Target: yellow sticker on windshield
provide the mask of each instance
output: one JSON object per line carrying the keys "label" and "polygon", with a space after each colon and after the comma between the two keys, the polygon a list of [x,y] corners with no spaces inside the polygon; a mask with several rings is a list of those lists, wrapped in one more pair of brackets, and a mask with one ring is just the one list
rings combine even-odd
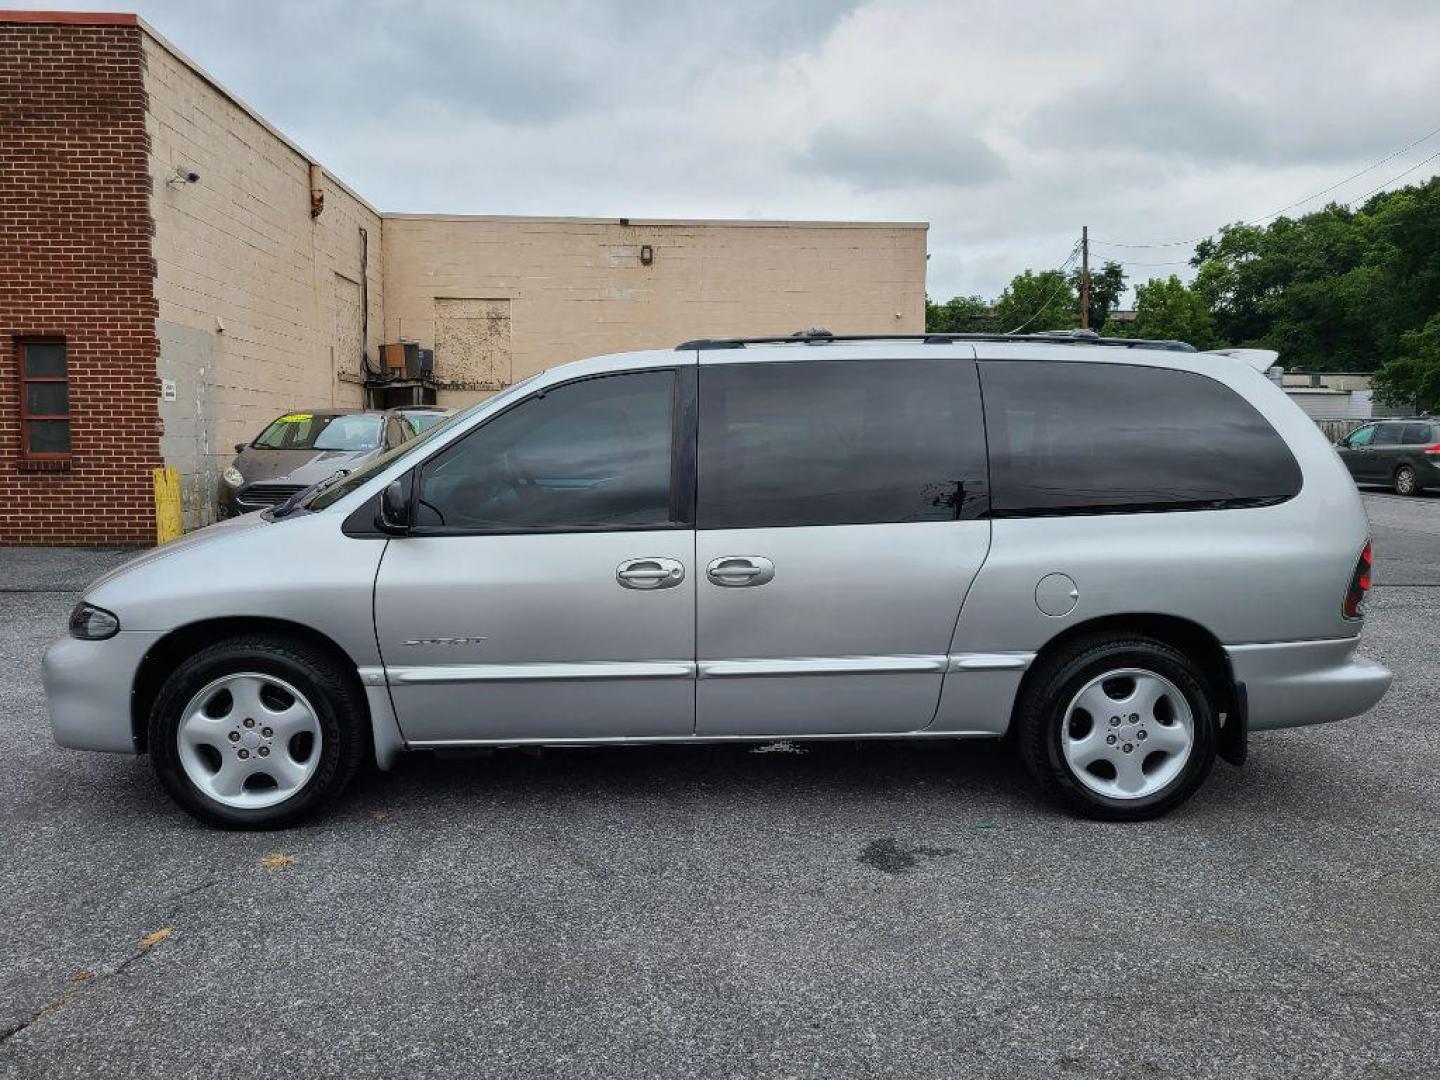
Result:
{"label": "yellow sticker on windshield", "polygon": [[309,421],[313,419],[313,414],[301,413],[292,413],[280,417],[277,422],[282,423],[299,423]]}

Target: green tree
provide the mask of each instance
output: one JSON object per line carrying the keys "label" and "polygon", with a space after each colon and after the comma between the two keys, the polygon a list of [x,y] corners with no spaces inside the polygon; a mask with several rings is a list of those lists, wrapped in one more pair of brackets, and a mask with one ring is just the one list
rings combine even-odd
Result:
{"label": "green tree", "polygon": [[1109,335],[1185,341],[1200,349],[1216,348],[1221,344],[1209,303],[1202,293],[1185,285],[1176,275],[1164,279],[1152,279],[1136,288],[1136,319],[1123,329],[1112,323],[1104,330]]}
{"label": "green tree", "polygon": [[1421,330],[1440,309],[1440,177],[1422,184],[1377,195],[1358,208],[1333,204],[1295,219],[1282,217],[1264,226],[1231,225],[1197,246],[1192,263],[1198,270],[1194,285],[1209,301],[1220,336],[1230,344],[1267,346],[1279,350],[1286,366],[1321,370],[1370,370],[1401,356],[1406,333]]}
{"label": "green tree", "polygon": [[926,299],[926,331],[937,333],[996,332],[997,325],[993,309],[981,296],[957,296],[942,304]]}
{"label": "green tree", "polygon": [[1077,325],[1077,297],[1071,280],[1059,270],[1046,270],[1037,274],[1028,269],[1014,278],[995,303],[995,315],[999,330],[1006,333],[1014,331],[1033,332],[1056,329],[1071,329]]}
{"label": "green tree", "polygon": [[1402,406],[1414,405],[1429,412],[1440,406],[1440,314],[1430,318],[1421,330],[1408,331],[1401,335],[1397,355],[1376,371],[1372,382],[1383,403]]}
{"label": "green tree", "polygon": [[[1089,303],[1089,327],[1098,330],[1105,325],[1111,312],[1117,308],[1126,290],[1126,277],[1122,264],[1108,260],[1100,270],[1091,272],[1091,287]],[[1076,313],[1079,311],[1078,295],[1081,287],[1082,272],[1078,269],[1072,273],[1071,283],[1077,293]]]}

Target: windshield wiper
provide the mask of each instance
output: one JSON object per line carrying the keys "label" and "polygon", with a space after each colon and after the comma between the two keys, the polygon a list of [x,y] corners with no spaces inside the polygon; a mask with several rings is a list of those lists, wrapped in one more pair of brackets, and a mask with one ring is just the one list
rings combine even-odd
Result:
{"label": "windshield wiper", "polygon": [[333,485],[349,474],[351,470],[342,468],[326,478],[312,485],[297,492],[275,508],[271,513],[272,520],[281,518],[299,509],[303,502]]}

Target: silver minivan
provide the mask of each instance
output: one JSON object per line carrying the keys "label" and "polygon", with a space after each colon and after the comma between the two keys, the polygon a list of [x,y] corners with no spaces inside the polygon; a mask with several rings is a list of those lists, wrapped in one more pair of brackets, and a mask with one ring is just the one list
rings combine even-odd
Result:
{"label": "silver minivan", "polygon": [[1110,819],[1151,818],[1180,804],[1203,782],[1216,756],[1241,764],[1249,732],[1351,718],[1379,702],[1392,676],[1357,652],[1370,566],[1367,519],[1348,473],[1316,426],[1264,374],[1273,352],[1198,353],[1182,344],[1073,335],[708,340],[567,364],[510,388],[355,471],[274,508],[223,522],[147,553],[93,583],[43,662],[54,733],[61,746],[149,755],[164,786],[187,811],[216,826],[255,827],[289,824],[339,795],[366,757],[388,769],[404,751],[463,747],[889,738],[1008,738],[1042,789],[1081,814]]}

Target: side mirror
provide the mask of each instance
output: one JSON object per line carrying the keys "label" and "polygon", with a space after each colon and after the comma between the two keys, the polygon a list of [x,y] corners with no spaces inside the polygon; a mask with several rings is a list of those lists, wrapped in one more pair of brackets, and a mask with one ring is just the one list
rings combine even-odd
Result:
{"label": "side mirror", "polygon": [[409,532],[413,524],[413,514],[411,504],[411,484],[408,476],[389,483],[382,492],[379,511],[376,517],[375,524],[378,530],[389,535],[399,536]]}
{"label": "side mirror", "polygon": [[238,454],[242,453],[249,447],[249,443],[245,442],[240,442],[235,444],[235,452]]}

